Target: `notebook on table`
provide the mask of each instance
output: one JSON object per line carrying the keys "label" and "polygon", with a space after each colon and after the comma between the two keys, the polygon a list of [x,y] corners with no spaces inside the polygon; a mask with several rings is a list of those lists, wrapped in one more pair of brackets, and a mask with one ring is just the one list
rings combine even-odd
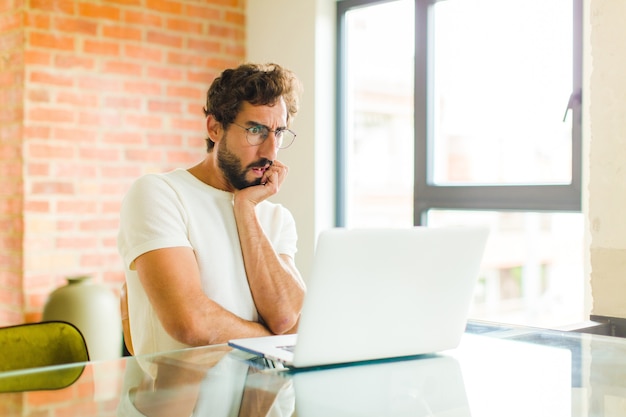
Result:
{"label": "notebook on table", "polygon": [[300,368],[437,353],[457,346],[464,331],[488,235],[487,227],[447,227],[443,228],[414,227],[389,229],[385,228],[361,229],[333,228],[322,232],[319,236],[314,257],[312,273],[307,282],[307,289],[297,334],[238,339],[228,341],[230,346],[282,363],[289,367]]}

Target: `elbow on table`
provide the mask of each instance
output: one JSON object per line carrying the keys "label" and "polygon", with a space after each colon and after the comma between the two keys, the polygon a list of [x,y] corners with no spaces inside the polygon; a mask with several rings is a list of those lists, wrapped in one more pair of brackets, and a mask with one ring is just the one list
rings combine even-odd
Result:
{"label": "elbow on table", "polygon": [[167,323],[163,323],[164,328],[169,335],[178,342],[191,346],[197,346],[207,344],[201,341],[199,336],[200,334],[199,329],[195,325],[193,320],[189,319],[188,320],[170,321]]}
{"label": "elbow on table", "polygon": [[273,320],[267,324],[270,331],[274,334],[278,335],[291,333],[295,333],[297,330],[297,326],[299,322],[299,314],[294,314],[284,315]]}

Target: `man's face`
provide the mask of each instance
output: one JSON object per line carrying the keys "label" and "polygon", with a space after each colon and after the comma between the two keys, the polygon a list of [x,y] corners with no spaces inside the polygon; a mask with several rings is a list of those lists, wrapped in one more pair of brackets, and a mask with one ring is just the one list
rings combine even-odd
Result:
{"label": "man's face", "polygon": [[275,106],[254,106],[249,103],[244,102],[241,110],[234,122],[224,132],[217,148],[217,157],[218,165],[227,181],[237,190],[260,184],[264,173],[271,165],[277,154],[275,137],[272,132],[265,141],[259,145],[254,146],[249,144],[246,138],[246,128],[258,125],[265,126],[272,130],[286,127],[286,118],[287,114],[285,102],[281,99]]}

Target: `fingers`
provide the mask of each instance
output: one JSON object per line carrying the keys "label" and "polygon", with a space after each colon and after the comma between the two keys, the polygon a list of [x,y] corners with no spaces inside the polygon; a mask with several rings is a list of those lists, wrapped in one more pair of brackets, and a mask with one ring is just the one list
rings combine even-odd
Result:
{"label": "fingers", "polygon": [[264,185],[268,185],[268,183],[278,186],[280,186],[286,177],[288,172],[288,167],[278,161],[273,161],[273,162],[266,172],[264,177],[261,183]]}

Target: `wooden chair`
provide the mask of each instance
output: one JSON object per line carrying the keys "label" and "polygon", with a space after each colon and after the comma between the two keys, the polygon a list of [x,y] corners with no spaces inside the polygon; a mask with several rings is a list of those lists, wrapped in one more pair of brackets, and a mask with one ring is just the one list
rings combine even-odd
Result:
{"label": "wooden chair", "polygon": [[[49,368],[57,365],[72,364],[90,361],[84,337],[76,327],[69,323],[57,321],[50,321],[17,325],[0,328],[0,392],[10,392],[55,389],[63,388],[75,382],[82,373],[84,366],[71,366],[58,368]],[[28,370],[30,372],[14,372]]]}
{"label": "wooden chair", "polygon": [[122,323],[123,337],[125,346],[127,351],[130,355],[134,355],[134,350],[132,344],[132,340],[130,330],[130,326],[128,309],[127,288],[126,282],[122,286],[120,294],[120,307]]}

